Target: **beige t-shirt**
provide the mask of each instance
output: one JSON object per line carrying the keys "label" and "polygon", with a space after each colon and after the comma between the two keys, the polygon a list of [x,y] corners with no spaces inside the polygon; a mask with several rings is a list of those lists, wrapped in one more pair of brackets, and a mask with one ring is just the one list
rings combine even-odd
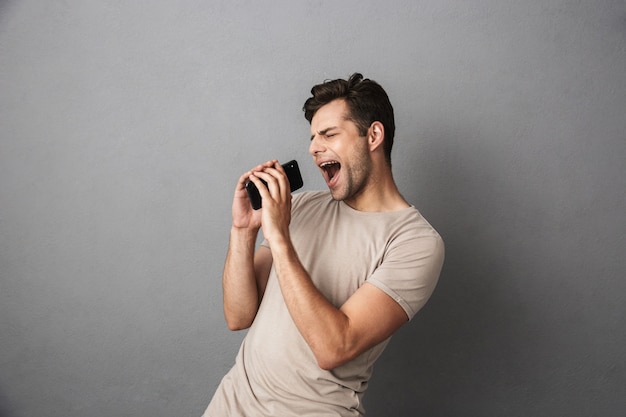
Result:
{"label": "beige t-shirt", "polygon": [[[333,200],[329,192],[303,192],[294,196],[290,229],[291,238],[300,260],[318,289],[338,308],[366,281],[385,292],[400,304],[410,320],[426,302],[435,288],[443,262],[444,248],[441,237],[414,207],[392,212],[373,213],[356,211],[344,203]],[[234,366],[223,379],[203,417],[243,416],[250,417],[273,416],[323,417],[328,416],[358,416],[364,413],[362,399],[372,372],[373,364],[387,345],[387,340],[363,353],[352,361],[330,371],[319,368],[312,352],[293,323],[283,299],[273,268],[257,315],[242,344]]]}

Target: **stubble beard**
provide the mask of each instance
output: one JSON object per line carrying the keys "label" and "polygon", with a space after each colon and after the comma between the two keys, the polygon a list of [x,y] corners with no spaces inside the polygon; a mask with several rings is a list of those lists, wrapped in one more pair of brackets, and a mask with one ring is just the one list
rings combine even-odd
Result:
{"label": "stubble beard", "polygon": [[371,161],[367,150],[362,150],[357,154],[348,163],[342,164],[341,171],[341,179],[344,183],[340,189],[331,190],[331,194],[334,200],[341,201],[349,200],[354,198],[361,194],[365,189],[369,180],[369,174],[371,171]]}

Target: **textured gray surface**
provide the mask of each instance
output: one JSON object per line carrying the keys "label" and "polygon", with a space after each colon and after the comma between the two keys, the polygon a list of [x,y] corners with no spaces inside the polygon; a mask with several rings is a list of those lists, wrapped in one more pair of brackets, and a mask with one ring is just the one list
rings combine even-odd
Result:
{"label": "textured gray surface", "polygon": [[300,109],[313,83],[359,71],[385,85],[396,108],[397,125],[394,168],[401,191],[437,228],[447,242],[447,259],[439,286],[427,307],[395,337],[377,366],[366,402],[370,416],[622,416],[626,405],[625,247],[626,7],[623,1],[402,1],[296,2],[158,1],[146,2],[84,1],[47,2],[26,0],[0,2],[0,416],[200,416],[224,372],[231,366],[243,333],[229,333],[222,320],[220,275],[229,231],[231,193],[239,173],[269,158],[299,159],[307,189],[324,187],[307,154],[309,131]]}

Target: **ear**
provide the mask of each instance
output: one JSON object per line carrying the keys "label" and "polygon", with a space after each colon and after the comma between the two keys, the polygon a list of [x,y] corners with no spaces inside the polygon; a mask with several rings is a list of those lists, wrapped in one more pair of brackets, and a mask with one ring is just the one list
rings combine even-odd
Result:
{"label": "ear", "polygon": [[384,141],[384,127],[382,123],[378,121],[374,121],[371,125],[369,129],[368,136],[368,144],[371,152],[381,147]]}

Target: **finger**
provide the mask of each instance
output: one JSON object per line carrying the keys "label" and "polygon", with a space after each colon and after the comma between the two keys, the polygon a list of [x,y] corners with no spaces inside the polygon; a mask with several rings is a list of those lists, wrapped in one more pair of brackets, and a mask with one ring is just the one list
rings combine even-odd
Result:
{"label": "finger", "polygon": [[283,198],[288,195],[290,195],[291,190],[288,178],[284,169],[277,161],[271,168],[268,168],[264,171],[271,175],[275,178],[279,187],[279,192]]}
{"label": "finger", "polygon": [[265,170],[275,165],[277,161],[275,160],[269,160],[262,164],[260,164],[255,167],[250,171],[252,172],[260,172]]}
{"label": "finger", "polygon": [[269,184],[268,187],[270,192],[274,190],[284,195],[284,190],[286,189],[288,194],[290,192],[289,183],[287,178],[281,166],[280,170],[273,166],[266,169],[261,173],[260,172],[258,176]]}
{"label": "finger", "polygon": [[254,172],[251,176],[251,181],[254,176],[260,181],[264,181],[264,184],[261,182],[260,185],[255,182],[258,188],[262,188],[267,190],[271,193],[273,189],[277,188],[276,178],[266,171],[260,171],[258,172]]}
{"label": "finger", "polygon": [[273,166],[276,169],[280,172],[284,174],[285,172],[283,166],[276,160]]}
{"label": "finger", "polygon": [[237,183],[236,190],[241,190],[245,188],[245,185],[249,178],[252,172],[253,171],[247,171],[240,176]]}
{"label": "finger", "polygon": [[277,161],[275,160],[269,160],[252,168],[252,169],[242,174],[239,178],[236,189],[239,190],[245,188],[245,184],[249,181],[252,174],[256,172],[262,172],[269,167],[274,166]]}
{"label": "finger", "polygon": [[250,174],[249,180],[255,184],[262,198],[270,198],[269,183],[271,181],[271,176],[262,172],[254,172]]}

